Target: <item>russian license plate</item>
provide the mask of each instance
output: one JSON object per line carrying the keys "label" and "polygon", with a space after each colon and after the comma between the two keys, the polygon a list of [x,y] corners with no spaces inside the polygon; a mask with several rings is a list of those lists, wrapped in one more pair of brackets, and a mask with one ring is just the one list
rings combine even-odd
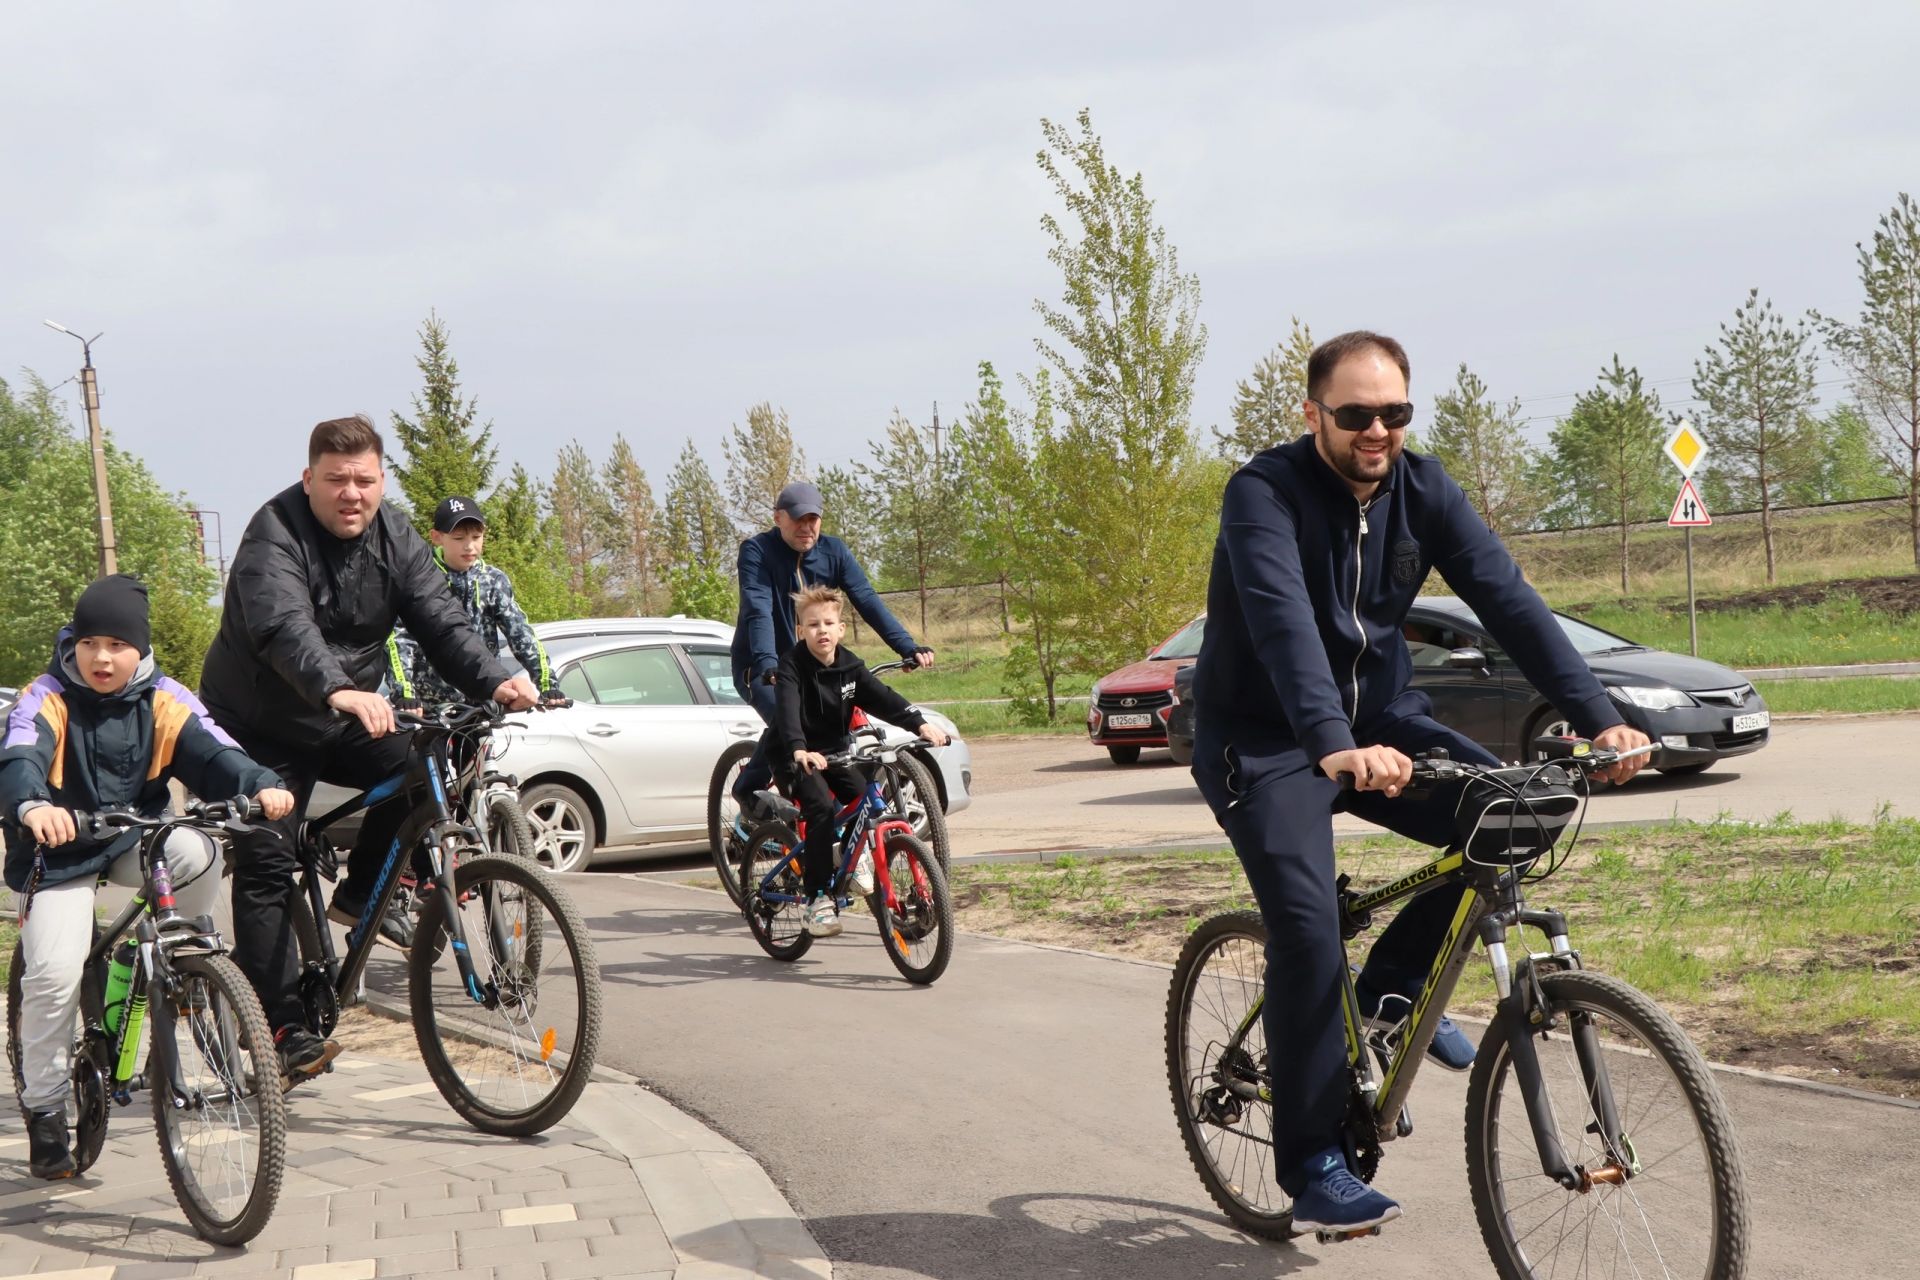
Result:
{"label": "russian license plate", "polygon": [[1760,712],[1737,715],[1732,718],[1731,731],[1738,733],[1755,731],[1768,728],[1770,724],[1770,712]]}
{"label": "russian license plate", "polygon": [[1151,727],[1154,719],[1150,713],[1125,713],[1108,715],[1107,720],[1107,727],[1111,729],[1138,729]]}

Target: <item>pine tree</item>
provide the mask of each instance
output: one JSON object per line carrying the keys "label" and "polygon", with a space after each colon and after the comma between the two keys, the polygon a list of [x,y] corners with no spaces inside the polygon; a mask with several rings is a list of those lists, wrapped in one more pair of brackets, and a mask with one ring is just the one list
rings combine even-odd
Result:
{"label": "pine tree", "polygon": [[1529,526],[1541,508],[1541,497],[1533,483],[1534,451],[1527,445],[1519,426],[1523,414],[1518,399],[1501,408],[1494,402],[1482,380],[1461,363],[1454,388],[1435,399],[1428,449],[1460,485],[1489,528],[1501,536]]}
{"label": "pine tree", "polygon": [[1819,466],[1808,422],[1815,399],[1816,360],[1807,323],[1788,324],[1754,288],[1729,325],[1722,323],[1720,343],[1709,347],[1695,366],[1692,391],[1701,404],[1700,423],[1715,454],[1716,470],[1740,493],[1759,504],[1769,584],[1777,580],[1772,512],[1786,492]]}
{"label": "pine tree", "polygon": [[1911,544],[1916,567],[1920,567],[1920,206],[1904,191],[1889,212],[1881,217],[1870,245],[1856,245],[1864,298],[1859,320],[1852,325],[1826,316],[1819,318],[1828,343],[1849,376],[1854,396],[1877,433],[1882,454],[1908,502]]}
{"label": "pine tree", "polygon": [[586,601],[572,592],[566,556],[558,535],[557,523],[546,511],[546,489],[519,464],[515,464],[504,482],[489,497],[486,504],[488,523],[486,559],[510,575],[518,602],[531,621],[547,621],[574,617],[585,611]]}
{"label": "pine tree", "polygon": [[569,589],[598,614],[607,605],[606,590],[616,538],[612,504],[590,455],[576,439],[559,450],[555,471],[549,487],[548,500],[569,575]]}
{"label": "pine tree", "polygon": [[630,612],[645,616],[654,614],[661,583],[661,569],[658,537],[660,517],[649,480],[623,436],[618,434],[604,473],[604,486],[610,500],[612,523],[615,530],[614,565],[610,588],[622,599]]}
{"label": "pine tree", "polygon": [[786,411],[763,402],[748,409],[746,428],[734,424],[722,444],[726,476],[727,512],[743,537],[768,528],[779,493],[789,482],[806,477],[804,454],[794,443]]}
{"label": "pine tree", "polygon": [[1237,384],[1235,401],[1231,411],[1234,426],[1231,432],[1214,431],[1220,456],[1239,464],[1259,452],[1297,437],[1304,428],[1302,407],[1307,395],[1307,365],[1314,346],[1309,326],[1292,316],[1290,336],[1257,362],[1250,376]]}
{"label": "pine tree", "polygon": [[831,465],[821,469],[815,480],[823,499],[823,531],[836,537],[846,544],[857,562],[865,566],[878,564],[877,536],[882,520],[877,496],[871,493],[856,468]]}
{"label": "pine tree", "polygon": [[[741,539],[729,518],[722,497],[707,465],[690,438],[684,447],[668,480],[662,512],[663,540],[667,564],[674,567],[707,567],[729,576],[735,571]],[[773,504],[768,502],[768,518]]]}
{"label": "pine tree", "polygon": [[419,332],[422,351],[415,361],[424,379],[423,389],[412,397],[413,418],[391,414],[391,424],[400,455],[389,461],[415,525],[423,534],[430,529],[435,507],[446,497],[460,495],[482,498],[491,484],[497,454],[491,443],[491,421],[476,430],[477,398],[462,398],[458,366],[451,353],[448,328],[432,311]]}
{"label": "pine tree", "polygon": [[1630,592],[1629,531],[1631,523],[1665,514],[1661,507],[1664,459],[1661,452],[1664,435],[1659,395],[1646,387],[1637,368],[1625,366],[1616,353],[1610,366],[1602,369],[1598,385],[1578,398],[1570,415],[1554,427],[1551,443],[1554,472],[1573,479],[1567,496],[1571,514],[1580,521],[1616,524],[1619,535],[1619,564],[1622,595]]}

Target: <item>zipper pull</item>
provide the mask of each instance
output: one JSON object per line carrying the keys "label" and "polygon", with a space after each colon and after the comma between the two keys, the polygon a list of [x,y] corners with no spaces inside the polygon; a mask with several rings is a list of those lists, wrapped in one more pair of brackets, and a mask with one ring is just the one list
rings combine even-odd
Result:
{"label": "zipper pull", "polygon": [[1359,523],[1358,527],[1359,533],[1363,538],[1369,531],[1366,507],[1362,505],[1359,509]]}

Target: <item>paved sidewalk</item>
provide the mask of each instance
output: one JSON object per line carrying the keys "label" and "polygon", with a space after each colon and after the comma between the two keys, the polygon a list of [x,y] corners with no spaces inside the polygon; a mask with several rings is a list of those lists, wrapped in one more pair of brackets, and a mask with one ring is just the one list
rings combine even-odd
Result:
{"label": "paved sidewalk", "polygon": [[156,1280],[205,1275],[331,1280],[420,1275],[443,1280],[561,1280],[572,1277],[646,1277],[652,1280],[830,1280],[832,1267],[758,1163],[739,1148],[624,1076],[601,1071],[563,1125],[533,1139],[492,1138],[470,1129],[440,1099],[418,1059],[355,1054],[357,1023],[343,1030],[348,1049],[332,1073],[291,1093],[288,1166],[276,1214],[264,1232],[245,1249],[216,1248],[193,1235],[173,1198],[160,1162],[147,1097],[113,1113],[106,1151],[87,1176],[49,1184],[26,1174],[26,1134],[15,1107],[0,1109],[0,1280]]}

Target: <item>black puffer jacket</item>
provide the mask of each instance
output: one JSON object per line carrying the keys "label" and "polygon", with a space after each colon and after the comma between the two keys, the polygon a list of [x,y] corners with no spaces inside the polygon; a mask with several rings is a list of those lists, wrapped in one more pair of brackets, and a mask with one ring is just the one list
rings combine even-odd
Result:
{"label": "black puffer jacket", "polygon": [[218,633],[204,663],[201,694],[219,721],[244,741],[258,736],[295,744],[316,742],[340,727],[325,704],[329,695],[345,688],[376,692],[387,668],[386,642],[399,618],[438,670],[470,698],[486,698],[510,674],[487,649],[450,593],[426,543],[397,509],[384,503],[365,533],[351,541],[336,538],[319,523],[300,484],[275,495],[250,521],[234,559]]}

